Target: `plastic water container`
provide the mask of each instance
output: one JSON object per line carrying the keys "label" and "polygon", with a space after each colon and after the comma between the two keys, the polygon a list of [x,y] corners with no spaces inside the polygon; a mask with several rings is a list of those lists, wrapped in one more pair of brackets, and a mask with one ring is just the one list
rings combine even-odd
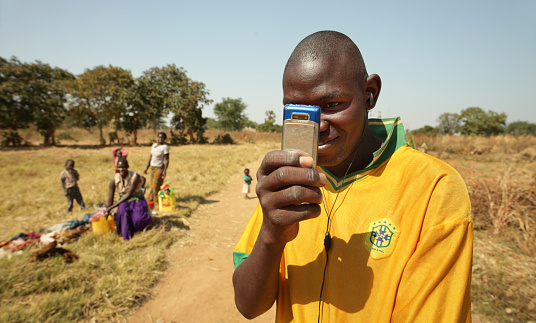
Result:
{"label": "plastic water container", "polygon": [[111,231],[115,231],[115,227],[114,220],[112,216],[108,216],[106,220],[106,216],[102,217],[94,218],[92,221],[92,229],[94,234],[98,234],[98,235],[107,233]]}
{"label": "plastic water container", "polygon": [[162,211],[171,211],[175,210],[176,206],[176,201],[174,192],[166,192],[163,196],[159,194],[158,198],[159,206],[159,210]]}

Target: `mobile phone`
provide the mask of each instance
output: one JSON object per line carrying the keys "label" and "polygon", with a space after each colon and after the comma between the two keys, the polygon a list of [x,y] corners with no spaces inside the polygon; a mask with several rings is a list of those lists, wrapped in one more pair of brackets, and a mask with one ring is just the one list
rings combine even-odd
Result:
{"label": "mobile phone", "polygon": [[320,107],[316,106],[289,104],[284,106],[282,145],[282,150],[300,150],[310,155],[313,159],[313,168],[316,168],[320,118]]}

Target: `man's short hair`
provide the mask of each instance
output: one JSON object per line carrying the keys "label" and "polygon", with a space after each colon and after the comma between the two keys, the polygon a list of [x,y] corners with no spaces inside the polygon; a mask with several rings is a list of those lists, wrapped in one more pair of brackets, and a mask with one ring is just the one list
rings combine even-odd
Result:
{"label": "man's short hair", "polygon": [[285,67],[285,71],[291,66],[298,65],[305,62],[326,60],[336,58],[347,58],[348,68],[356,71],[356,77],[366,79],[367,73],[363,59],[359,49],[353,41],[347,36],[339,32],[333,31],[319,31],[308,36],[301,41],[296,47],[289,58]]}
{"label": "man's short hair", "polygon": [[120,163],[121,164],[122,164],[128,168],[129,168],[129,164],[127,159],[123,157],[122,157],[120,158],[119,158],[116,165],[117,165],[118,168]]}

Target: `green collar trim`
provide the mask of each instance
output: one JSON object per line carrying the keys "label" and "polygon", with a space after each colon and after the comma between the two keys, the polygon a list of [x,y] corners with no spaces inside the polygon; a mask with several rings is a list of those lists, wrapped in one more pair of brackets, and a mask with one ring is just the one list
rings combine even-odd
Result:
{"label": "green collar trim", "polygon": [[372,161],[363,169],[347,175],[347,179],[343,181],[343,177],[339,178],[323,167],[318,168],[325,174],[334,191],[336,191],[366,176],[370,173],[391,156],[399,148],[407,145],[405,138],[405,131],[400,117],[395,118],[381,119],[369,119],[368,124],[370,129],[373,134],[384,141],[381,147],[375,152],[374,152]]}

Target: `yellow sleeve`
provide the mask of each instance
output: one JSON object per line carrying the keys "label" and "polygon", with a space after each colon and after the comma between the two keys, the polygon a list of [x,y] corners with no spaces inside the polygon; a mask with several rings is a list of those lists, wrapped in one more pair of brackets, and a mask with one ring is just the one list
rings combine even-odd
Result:
{"label": "yellow sleeve", "polygon": [[430,199],[428,206],[421,236],[415,251],[406,266],[400,282],[392,317],[392,322],[471,322],[471,284],[473,241],[473,226],[471,216],[470,200],[464,183],[459,174],[447,176],[439,181]]}
{"label": "yellow sleeve", "polygon": [[263,219],[262,209],[259,203],[258,204],[243,233],[233,251],[233,260],[235,269],[248,257],[252,250],[255,244],[256,240],[261,228]]}

